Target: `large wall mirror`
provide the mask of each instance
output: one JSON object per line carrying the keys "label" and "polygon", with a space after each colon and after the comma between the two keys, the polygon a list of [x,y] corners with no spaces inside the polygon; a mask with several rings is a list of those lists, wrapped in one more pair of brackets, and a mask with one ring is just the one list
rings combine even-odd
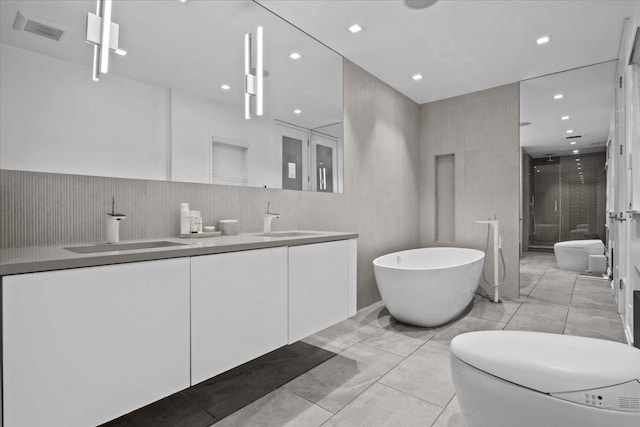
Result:
{"label": "large wall mirror", "polygon": [[[522,149],[522,218],[521,241],[523,253],[533,254],[553,251],[554,244],[561,241],[598,239],[606,243],[606,220],[607,186],[605,172],[607,161],[607,147],[614,105],[614,84],[616,73],[616,61],[610,61],[520,82],[520,142]],[[524,254],[523,260],[529,259],[530,263],[521,261],[521,294],[527,295],[534,288],[543,264],[534,256]],[[570,292],[560,295],[555,288],[554,298],[570,296]],[[555,259],[551,255],[549,263]]]}
{"label": "large wall mirror", "polygon": [[[92,80],[93,46],[85,42],[87,13],[96,13],[96,0],[51,1],[9,0],[0,2],[0,168],[4,169],[220,184],[330,192],[343,192],[343,58],[254,2],[247,0],[186,1],[170,0],[132,0],[112,2],[112,20],[119,25],[119,47],[127,51],[126,56],[110,55],[110,70],[97,81]],[[259,25],[264,29],[264,115],[244,119],[244,34],[254,33]],[[32,30],[42,23],[63,32],[57,41]],[[22,29],[13,28],[19,13],[35,23]]]}

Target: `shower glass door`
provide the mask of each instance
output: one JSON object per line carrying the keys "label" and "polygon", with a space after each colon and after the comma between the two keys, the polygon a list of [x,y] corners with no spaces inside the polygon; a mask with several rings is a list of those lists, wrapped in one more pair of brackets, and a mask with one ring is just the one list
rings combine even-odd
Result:
{"label": "shower glass door", "polygon": [[537,248],[547,248],[551,247],[560,240],[560,221],[561,215],[560,208],[560,199],[561,195],[560,186],[560,162],[556,159],[552,158],[550,162],[548,159],[535,159],[533,164],[531,212],[532,212],[530,235],[530,247]]}

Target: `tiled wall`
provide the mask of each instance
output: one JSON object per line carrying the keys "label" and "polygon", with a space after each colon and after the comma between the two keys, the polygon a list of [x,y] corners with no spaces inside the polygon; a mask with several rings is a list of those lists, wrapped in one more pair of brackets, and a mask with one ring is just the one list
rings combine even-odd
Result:
{"label": "tiled wall", "polygon": [[[605,241],[606,180],[605,171],[606,153],[583,154],[576,156],[560,156],[561,178],[561,240],[571,240],[577,238],[576,233],[571,234],[571,230],[575,230],[579,224],[589,224],[589,229],[585,238],[598,238]],[[577,163],[581,164],[581,171],[584,177],[584,184],[578,175]],[[580,158],[580,162],[576,162],[576,158]]]}
{"label": "tiled wall", "polygon": [[[488,227],[475,224],[474,220],[490,218],[495,213],[500,222],[503,250],[506,267],[506,279],[501,291],[505,298],[518,298],[519,290],[519,173],[521,159],[519,142],[519,85],[516,83],[422,105],[420,113],[420,242],[423,247],[443,244],[436,241],[435,206],[435,158],[440,155],[455,154],[455,245],[484,249]],[[485,260],[486,276],[492,277],[492,257],[490,253]]]}
{"label": "tiled wall", "polygon": [[7,247],[105,241],[104,213],[110,210],[111,195],[116,197],[118,210],[128,215],[121,227],[122,240],[173,237],[179,232],[179,202],[190,202],[193,208],[202,211],[205,223],[215,223],[218,219],[231,218],[240,219],[241,232],[262,230],[262,215],[269,200],[274,211],[281,212],[285,215],[272,223],[275,230],[306,229],[360,232],[358,251],[358,307],[363,307],[379,300],[371,263],[376,256],[393,251],[417,247],[419,243],[418,198],[418,105],[352,63],[345,61],[345,194],[331,194],[197,184],[0,170],[0,247]]}

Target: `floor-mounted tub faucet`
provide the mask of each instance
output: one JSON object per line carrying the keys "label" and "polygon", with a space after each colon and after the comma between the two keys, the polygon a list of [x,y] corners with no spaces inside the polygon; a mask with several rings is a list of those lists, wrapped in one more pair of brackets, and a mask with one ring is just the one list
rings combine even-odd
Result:
{"label": "floor-mounted tub faucet", "polygon": [[269,200],[268,205],[267,212],[263,214],[263,233],[271,233],[271,224],[273,219],[282,217],[281,216],[281,214],[273,213],[270,212],[270,202]]}

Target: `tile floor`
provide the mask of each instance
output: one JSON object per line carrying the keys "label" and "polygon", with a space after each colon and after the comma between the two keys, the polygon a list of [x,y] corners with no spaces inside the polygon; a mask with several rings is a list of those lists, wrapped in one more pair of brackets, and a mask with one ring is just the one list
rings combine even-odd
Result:
{"label": "tile floor", "polygon": [[214,427],[243,426],[423,426],[446,427],[463,426],[450,374],[449,361],[449,341],[457,335],[468,331],[498,329],[534,330],[594,337],[624,342],[622,324],[616,310],[609,281],[585,278],[558,269],[553,254],[531,252],[521,259],[521,299],[496,305],[478,296],[470,310],[458,319],[441,327],[429,329],[412,327],[395,321],[380,302],[362,310],[354,317],[304,340],[308,343],[339,354],[217,423]]}
{"label": "tile floor", "polygon": [[609,281],[585,278],[557,268],[553,254],[531,252],[521,259],[521,298],[496,305],[478,295],[473,305],[456,320],[437,328],[418,328],[400,323],[392,318],[381,302],[359,311],[357,315],[290,346],[284,347],[226,373],[110,422],[108,426],[209,426],[221,427],[240,426],[368,426],[420,426],[449,427],[463,426],[449,369],[449,342],[458,334],[470,331],[500,329],[530,330],[588,336],[624,342],[622,323],[617,313]]}

